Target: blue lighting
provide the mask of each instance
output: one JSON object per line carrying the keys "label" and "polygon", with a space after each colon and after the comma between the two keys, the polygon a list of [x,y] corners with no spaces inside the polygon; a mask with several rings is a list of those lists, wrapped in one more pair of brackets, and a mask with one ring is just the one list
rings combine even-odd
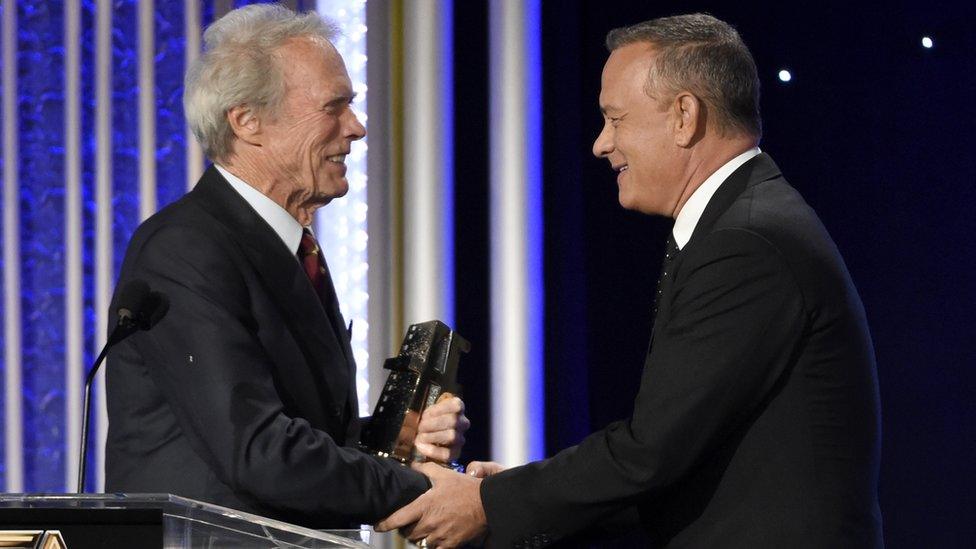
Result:
{"label": "blue lighting", "polygon": [[64,204],[64,85],[63,10],[55,2],[17,2],[18,34],[17,44],[18,76],[17,95],[19,122],[20,160],[19,169],[21,277],[22,394],[23,398],[23,442],[28,451],[24,453],[24,489],[33,492],[62,491],[64,482],[65,455],[64,438],[65,411],[64,392],[64,243],[63,234]]}
{"label": "blue lighting", "polygon": [[156,106],[157,207],[161,209],[184,194],[186,187],[186,136],[182,100],[185,47],[184,22],[184,2],[156,2],[154,19]]}
{"label": "blue lighting", "polygon": [[[526,421],[530,423],[528,453],[529,460],[539,460],[545,458],[545,424],[544,327],[545,295],[543,272],[544,261],[543,240],[543,178],[541,164],[537,162],[528,162],[527,200],[526,206],[528,231],[526,236],[528,252],[528,269],[527,308],[531,333],[528,338],[527,366],[530,370],[527,385],[529,389]],[[527,87],[525,91],[526,103],[526,124],[528,134],[526,156],[535,159],[542,158],[542,55],[541,51],[542,31],[541,0],[526,0],[526,53]]]}
{"label": "blue lighting", "polygon": [[[21,266],[3,266],[20,270],[22,292],[21,303],[23,426],[23,489],[29,492],[63,492],[66,470],[73,469],[76,456],[66,454],[67,421],[65,378],[65,127],[65,47],[79,47],[82,216],[83,363],[88,367],[94,358],[97,335],[104,333],[105,326],[98,325],[95,307],[95,152],[108,144],[96,143],[95,53],[97,4],[83,1],[80,6],[80,44],[65,44],[64,10],[62,4],[35,0],[6,4],[17,8],[17,87],[8,91],[16,95],[19,120],[19,189]],[[138,40],[136,11],[139,0],[117,0],[113,5],[112,112],[113,243],[114,265],[116,273],[129,237],[139,221],[138,136]],[[185,192],[184,128],[181,98],[184,47],[182,2],[158,2],[154,13],[157,146],[156,150],[158,202],[161,207]],[[90,437],[88,453],[92,464],[95,460],[97,437]],[[96,470],[91,466],[86,487],[95,489]],[[6,464],[0,459],[0,485],[6,482]],[[0,456],[5,449],[0,436]],[[0,312],[8,310],[6,302]]]}
{"label": "blue lighting", "polygon": [[784,69],[779,71],[778,76],[779,80],[785,83],[785,82],[789,82],[792,80],[792,76],[789,70]]}

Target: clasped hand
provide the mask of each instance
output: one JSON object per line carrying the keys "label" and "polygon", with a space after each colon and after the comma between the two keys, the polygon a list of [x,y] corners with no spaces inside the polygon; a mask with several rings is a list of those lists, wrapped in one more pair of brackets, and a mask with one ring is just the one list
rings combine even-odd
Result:
{"label": "clasped hand", "polygon": [[457,459],[465,442],[464,434],[470,426],[470,422],[464,414],[464,405],[461,399],[448,393],[444,393],[435,404],[430,406],[424,410],[417,428],[417,433],[414,443],[416,450],[429,460],[445,464]]}
{"label": "clasped hand", "polygon": [[472,462],[468,467],[468,475],[461,474],[432,463],[413,464],[413,468],[428,476],[432,484],[432,488],[406,506],[397,511],[376,525],[376,531],[388,531],[399,528],[402,534],[413,542],[426,541],[426,546],[432,548],[444,548],[457,547],[468,542],[482,540],[487,530],[487,522],[480,494],[480,486],[483,478],[501,471],[503,466],[493,462]]}

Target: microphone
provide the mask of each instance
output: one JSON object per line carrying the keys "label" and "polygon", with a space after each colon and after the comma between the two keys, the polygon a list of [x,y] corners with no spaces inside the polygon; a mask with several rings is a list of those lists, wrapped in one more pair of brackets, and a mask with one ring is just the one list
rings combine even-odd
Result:
{"label": "microphone", "polygon": [[157,324],[165,315],[169,307],[169,301],[163,293],[151,291],[146,281],[139,279],[131,279],[121,289],[118,295],[117,322],[86,378],[79,462],[79,474],[76,493],[84,493],[90,408],[91,386],[98,369],[107,355],[109,349],[131,335],[140,330],[148,330]]}

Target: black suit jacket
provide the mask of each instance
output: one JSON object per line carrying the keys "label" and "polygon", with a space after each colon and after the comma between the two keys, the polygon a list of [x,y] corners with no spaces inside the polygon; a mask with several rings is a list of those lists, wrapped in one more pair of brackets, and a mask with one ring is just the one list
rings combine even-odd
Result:
{"label": "black suit jacket", "polygon": [[582,533],[589,528],[629,520],[644,526],[650,547],[875,547],[883,545],[877,494],[880,429],[875,361],[863,307],[839,253],[820,220],[763,153],[736,170],[713,195],[689,242],[675,259],[663,281],[658,313],[632,417],[611,425],[550,459],[506,471],[483,482],[482,493],[489,525],[489,544],[499,546],[539,546]]}
{"label": "black suit jacket", "polygon": [[169,312],[154,329],[134,335],[110,352],[107,369],[108,438],[106,452],[106,489],[110,492],[168,492],[313,527],[337,527],[379,520],[422,493],[429,485],[423,476],[389,460],[369,456],[351,447],[359,435],[353,356],[338,308],[322,305],[296,257],[273,230],[211,166],[192,192],[144,222],[133,235],[119,276],[119,289],[130,279],[140,278],[169,297]]}

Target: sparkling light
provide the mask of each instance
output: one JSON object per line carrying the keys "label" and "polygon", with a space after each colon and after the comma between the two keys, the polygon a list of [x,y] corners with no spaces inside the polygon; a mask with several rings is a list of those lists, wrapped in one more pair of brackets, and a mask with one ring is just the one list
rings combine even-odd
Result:
{"label": "sparkling light", "polygon": [[784,69],[779,71],[778,75],[779,79],[783,82],[787,82],[791,81],[792,77],[791,73],[787,70]]}
{"label": "sparkling light", "polygon": [[921,39],[921,43],[924,48],[931,49],[934,45],[933,39],[929,36],[925,36]]}
{"label": "sparkling light", "polygon": [[[349,191],[345,197],[335,200],[317,212],[316,233],[322,245],[332,273],[340,306],[346,321],[353,321],[352,347],[357,366],[357,387],[360,413],[367,414],[371,408],[367,401],[368,385],[367,367],[369,358],[367,343],[369,326],[368,311],[367,260],[367,148],[366,139],[353,143],[351,152],[346,159]],[[365,17],[366,0],[318,0],[317,11],[335,22],[342,32],[334,44],[344,59],[357,96],[354,107],[361,122],[366,125],[366,32]]]}

